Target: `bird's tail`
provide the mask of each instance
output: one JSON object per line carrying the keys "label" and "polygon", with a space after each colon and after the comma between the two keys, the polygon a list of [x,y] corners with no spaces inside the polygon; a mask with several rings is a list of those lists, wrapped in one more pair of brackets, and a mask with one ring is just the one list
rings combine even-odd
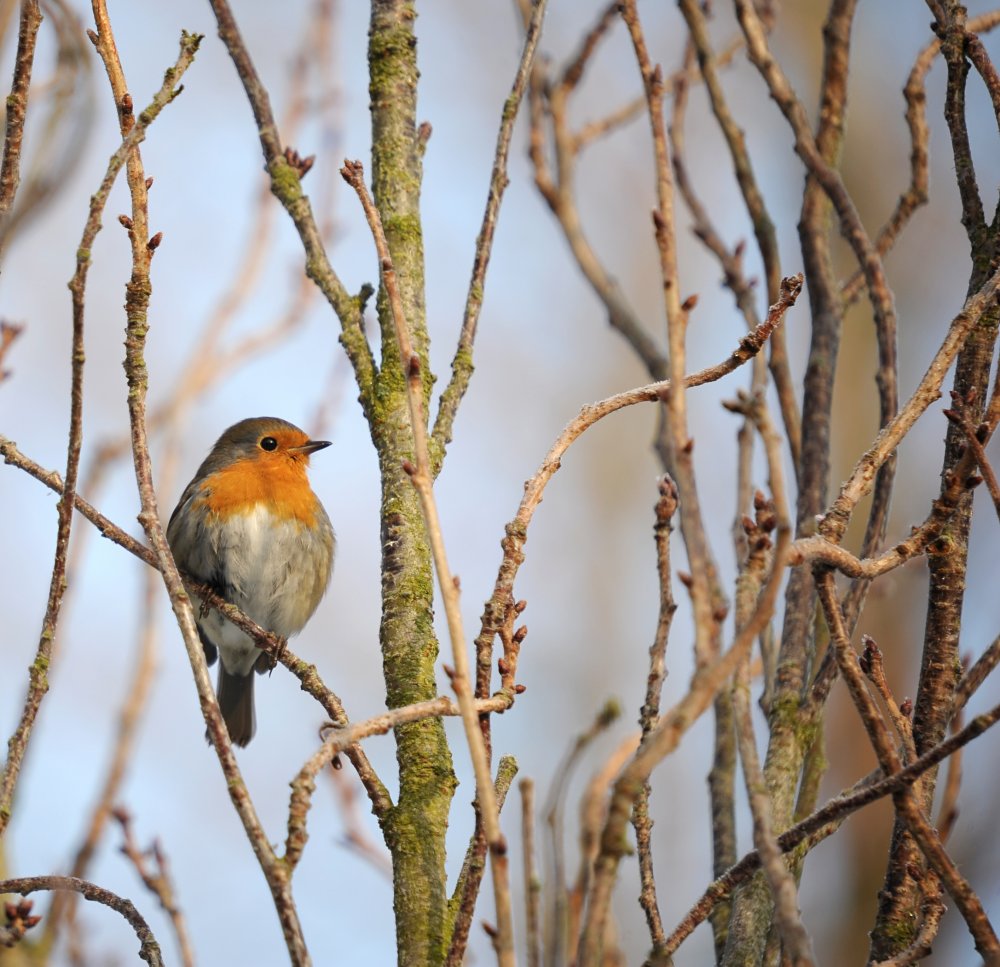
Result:
{"label": "bird's tail", "polygon": [[237,746],[244,747],[249,743],[255,733],[254,678],[252,671],[245,675],[231,675],[220,661],[218,671],[217,694],[220,710],[228,730],[231,741]]}

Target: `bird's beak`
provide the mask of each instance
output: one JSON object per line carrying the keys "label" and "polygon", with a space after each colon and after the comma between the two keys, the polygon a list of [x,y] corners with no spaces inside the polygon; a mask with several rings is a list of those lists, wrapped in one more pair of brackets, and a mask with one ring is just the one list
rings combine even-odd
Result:
{"label": "bird's beak", "polygon": [[331,441],[326,441],[309,440],[305,444],[292,448],[294,451],[308,455],[325,448],[331,445]]}

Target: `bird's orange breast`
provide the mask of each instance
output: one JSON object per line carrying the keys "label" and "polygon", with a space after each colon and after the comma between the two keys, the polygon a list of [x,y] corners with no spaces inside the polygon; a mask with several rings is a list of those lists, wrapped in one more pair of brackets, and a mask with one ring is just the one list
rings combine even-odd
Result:
{"label": "bird's orange breast", "polygon": [[261,504],[278,518],[298,521],[309,528],[316,524],[318,501],[307,480],[304,461],[284,457],[266,460],[255,458],[239,460],[229,466],[210,475],[205,482],[202,496],[195,502],[223,518],[246,511]]}

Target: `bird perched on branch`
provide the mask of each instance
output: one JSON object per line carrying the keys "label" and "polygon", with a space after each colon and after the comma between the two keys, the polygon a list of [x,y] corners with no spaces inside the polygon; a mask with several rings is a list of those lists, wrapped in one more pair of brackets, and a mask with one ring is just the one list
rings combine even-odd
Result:
{"label": "bird perched on branch", "polygon": [[[316,609],[328,585],[332,571],[335,541],[330,519],[306,478],[310,455],[330,444],[312,439],[295,425],[273,417],[244,419],[223,433],[181,496],[167,526],[167,538],[179,569],[191,578],[208,585],[260,625],[284,639],[300,631]],[[218,702],[232,742],[239,746],[247,745],[256,731],[252,671],[263,672],[274,665],[252,639],[218,612],[201,610],[196,620],[208,665],[220,658],[217,687]]]}

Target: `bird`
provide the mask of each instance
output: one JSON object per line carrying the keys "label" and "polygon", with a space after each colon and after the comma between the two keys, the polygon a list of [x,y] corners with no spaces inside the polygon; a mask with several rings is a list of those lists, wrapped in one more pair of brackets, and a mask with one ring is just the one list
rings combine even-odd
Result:
{"label": "bird", "polygon": [[[265,629],[285,639],[301,631],[318,606],[331,581],[336,539],[327,513],[308,482],[307,471],[311,454],[329,446],[329,441],[313,440],[295,425],[273,416],[244,419],[224,431],[185,489],[167,524],[167,539],[179,570],[188,578],[207,585]],[[194,593],[199,634],[207,663],[211,666],[219,658],[216,695],[232,743],[244,748],[255,734],[254,674],[272,669],[274,662],[247,635],[218,612],[205,609]]]}

